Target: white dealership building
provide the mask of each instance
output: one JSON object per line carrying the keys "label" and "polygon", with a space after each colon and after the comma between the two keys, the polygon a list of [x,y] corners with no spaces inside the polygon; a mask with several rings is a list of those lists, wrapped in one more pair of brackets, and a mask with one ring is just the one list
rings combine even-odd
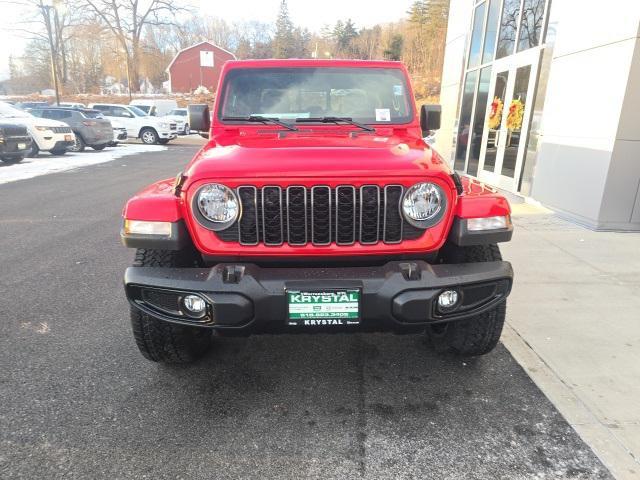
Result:
{"label": "white dealership building", "polygon": [[509,191],[535,199],[566,217],[594,229],[609,230],[640,230],[640,0],[451,0],[441,89],[442,127],[436,137],[436,147],[457,170]]}

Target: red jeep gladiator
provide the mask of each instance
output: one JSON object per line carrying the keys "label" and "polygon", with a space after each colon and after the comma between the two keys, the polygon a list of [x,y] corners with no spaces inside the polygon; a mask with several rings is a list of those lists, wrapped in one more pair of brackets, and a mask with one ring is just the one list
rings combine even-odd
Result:
{"label": "red jeep gladiator", "polygon": [[510,206],[504,196],[472,179],[459,177],[423,138],[440,126],[440,110],[435,106],[425,106],[417,112],[407,69],[399,62],[327,60],[228,61],[223,68],[212,116],[205,105],[190,106],[190,126],[210,139],[176,178],[157,182],[130,199],[123,210],[122,242],[136,251],[134,265],[125,271],[125,284],[134,336],[141,353],[151,361],[190,362],[206,352],[213,333],[222,336],[269,332],[338,332],[384,331],[424,333],[435,348],[467,356],[483,355],[495,347],[501,334],[513,275],[510,263],[502,261],[497,243],[511,240]]}

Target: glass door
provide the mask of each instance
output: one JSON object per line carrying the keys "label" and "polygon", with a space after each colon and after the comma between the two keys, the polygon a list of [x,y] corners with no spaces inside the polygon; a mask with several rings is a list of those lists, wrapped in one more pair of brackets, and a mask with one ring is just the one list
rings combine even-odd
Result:
{"label": "glass door", "polygon": [[486,111],[478,177],[486,182],[511,191],[517,191],[523,158],[525,153],[527,137],[532,108],[531,101],[534,92],[540,55],[539,49],[532,49],[494,62],[492,76],[489,88],[490,95]]}

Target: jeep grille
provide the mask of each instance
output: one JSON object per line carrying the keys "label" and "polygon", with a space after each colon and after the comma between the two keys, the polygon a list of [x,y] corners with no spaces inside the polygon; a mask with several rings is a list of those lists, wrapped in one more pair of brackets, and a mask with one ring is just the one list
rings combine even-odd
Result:
{"label": "jeep grille", "polygon": [[55,133],[71,133],[72,131],[70,127],[51,127],[50,130]]}
{"label": "jeep grille", "polygon": [[332,188],[321,184],[310,188],[302,186],[266,186],[260,189],[253,186],[240,186],[236,191],[242,207],[242,217],[229,228],[216,234],[221,240],[246,245],[262,244],[276,246],[286,243],[293,246],[302,246],[310,243],[317,246],[328,245],[334,242],[339,245],[352,245],[356,243],[371,245],[381,241],[388,244],[419,238],[425,232],[406,223],[399,210],[404,188],[400,185],[365,185],[358,188],[350,185],[343,185]]}

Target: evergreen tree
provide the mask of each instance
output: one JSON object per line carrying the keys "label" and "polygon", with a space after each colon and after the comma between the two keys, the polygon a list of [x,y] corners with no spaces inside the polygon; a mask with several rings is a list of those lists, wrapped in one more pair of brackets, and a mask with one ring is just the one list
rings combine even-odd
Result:
{"label": "evergreen tree", "polygon": [[384,55],[387,60],[393,60],[398,61],[402,58],[402,53],[404,40],[401,34],[394,34],[391,39],[387,48],[384,52]]}
{"label": "evergreen tree", "polygon": [[288,8],[286,0],[282,0],[280,6],[278,17],[276,23],[276,32],[273,40],[274,56],[276,58],[288,58],[292,56],[294,43],[294,27],[289,15]]}
{"label": "evergreen tree", "polygon": [[336,47],[338,53],[353,55],[353,42],[359,36],[354,23],[350,18],[346,22],[338,21],[333,30],[333,37]]}
{"label": "evergreen tree", "polygon": [[428,22],[429,12],[429,0],[418,0],[414,1],[407,13],[409,17],[408,19],[411,23],[420,25],[424,25]]}

